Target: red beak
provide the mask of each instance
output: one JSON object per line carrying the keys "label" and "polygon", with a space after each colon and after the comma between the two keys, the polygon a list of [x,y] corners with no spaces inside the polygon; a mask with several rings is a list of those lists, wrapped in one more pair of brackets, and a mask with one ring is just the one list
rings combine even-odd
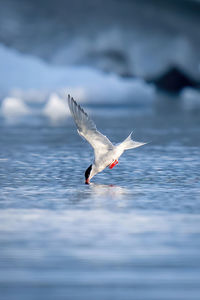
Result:
{"label": "red beak", "polygon": [[85,184],[90,184],[89,178],[85,180]]}

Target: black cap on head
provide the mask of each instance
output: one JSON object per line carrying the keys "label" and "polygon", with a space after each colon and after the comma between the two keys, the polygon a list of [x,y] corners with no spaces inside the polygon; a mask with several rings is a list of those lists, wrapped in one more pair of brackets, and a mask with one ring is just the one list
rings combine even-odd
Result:
{"label": "black cap on head", "polygon": [[92,167],[92,163],[87,169],[85,172],[85,179],[87,180],[89,178]]}

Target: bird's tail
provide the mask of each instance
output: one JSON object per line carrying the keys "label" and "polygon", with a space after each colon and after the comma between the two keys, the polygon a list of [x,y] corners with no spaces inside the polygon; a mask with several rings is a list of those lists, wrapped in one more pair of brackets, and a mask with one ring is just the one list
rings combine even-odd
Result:
{"label": "bird's tail", "polygon": [[143,143],[135,141],[134,142],[131,138],[132,132],[131,133],[121,144],[121,145],[124,149],[125,150],[136,148],[144,145],[148,143]]}

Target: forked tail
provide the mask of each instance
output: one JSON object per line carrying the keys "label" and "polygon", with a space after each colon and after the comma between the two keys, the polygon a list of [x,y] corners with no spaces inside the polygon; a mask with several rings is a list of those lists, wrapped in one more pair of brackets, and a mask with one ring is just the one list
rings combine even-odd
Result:
{"label": "forked tail", "polygon": [[121,145],[124,149],[125,150],[136,148],[144,145],[148,143],[143,143],[135,141],[134,142],[131,138],[132,132],[131,133],[121,144]]}

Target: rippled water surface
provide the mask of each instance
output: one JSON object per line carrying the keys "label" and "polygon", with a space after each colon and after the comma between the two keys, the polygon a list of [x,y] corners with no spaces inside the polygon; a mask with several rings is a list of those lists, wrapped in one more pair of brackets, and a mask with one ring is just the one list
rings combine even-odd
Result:
{"label": "rippled water surface", "polygon": [[153,111],[136,111],[132,108],[122,109],[92,107],[92,112],[99,129],[113,141],[120,142],[135,128],[135,139],[142,141],[151,141],[147,146],[127,151],[121,158],[118,165],[112,170],[108,169],[93,178],[91,185],[84,185],[84,172],[92,160],[92,152],[87,143],[78,136],[71,118],[63,124],[53,125],[42,119],[26,119],[10,124],[1,118],[0,122],[0,244],[0,287],[2,300],[52,299],[89,299],[93,300],[116,299],[150,299],[154,300],[169,299],[199,299],[200,295],[200,146],[199,130],[200,120],[198,115],[177,114],[170,111],[166,114]]}

